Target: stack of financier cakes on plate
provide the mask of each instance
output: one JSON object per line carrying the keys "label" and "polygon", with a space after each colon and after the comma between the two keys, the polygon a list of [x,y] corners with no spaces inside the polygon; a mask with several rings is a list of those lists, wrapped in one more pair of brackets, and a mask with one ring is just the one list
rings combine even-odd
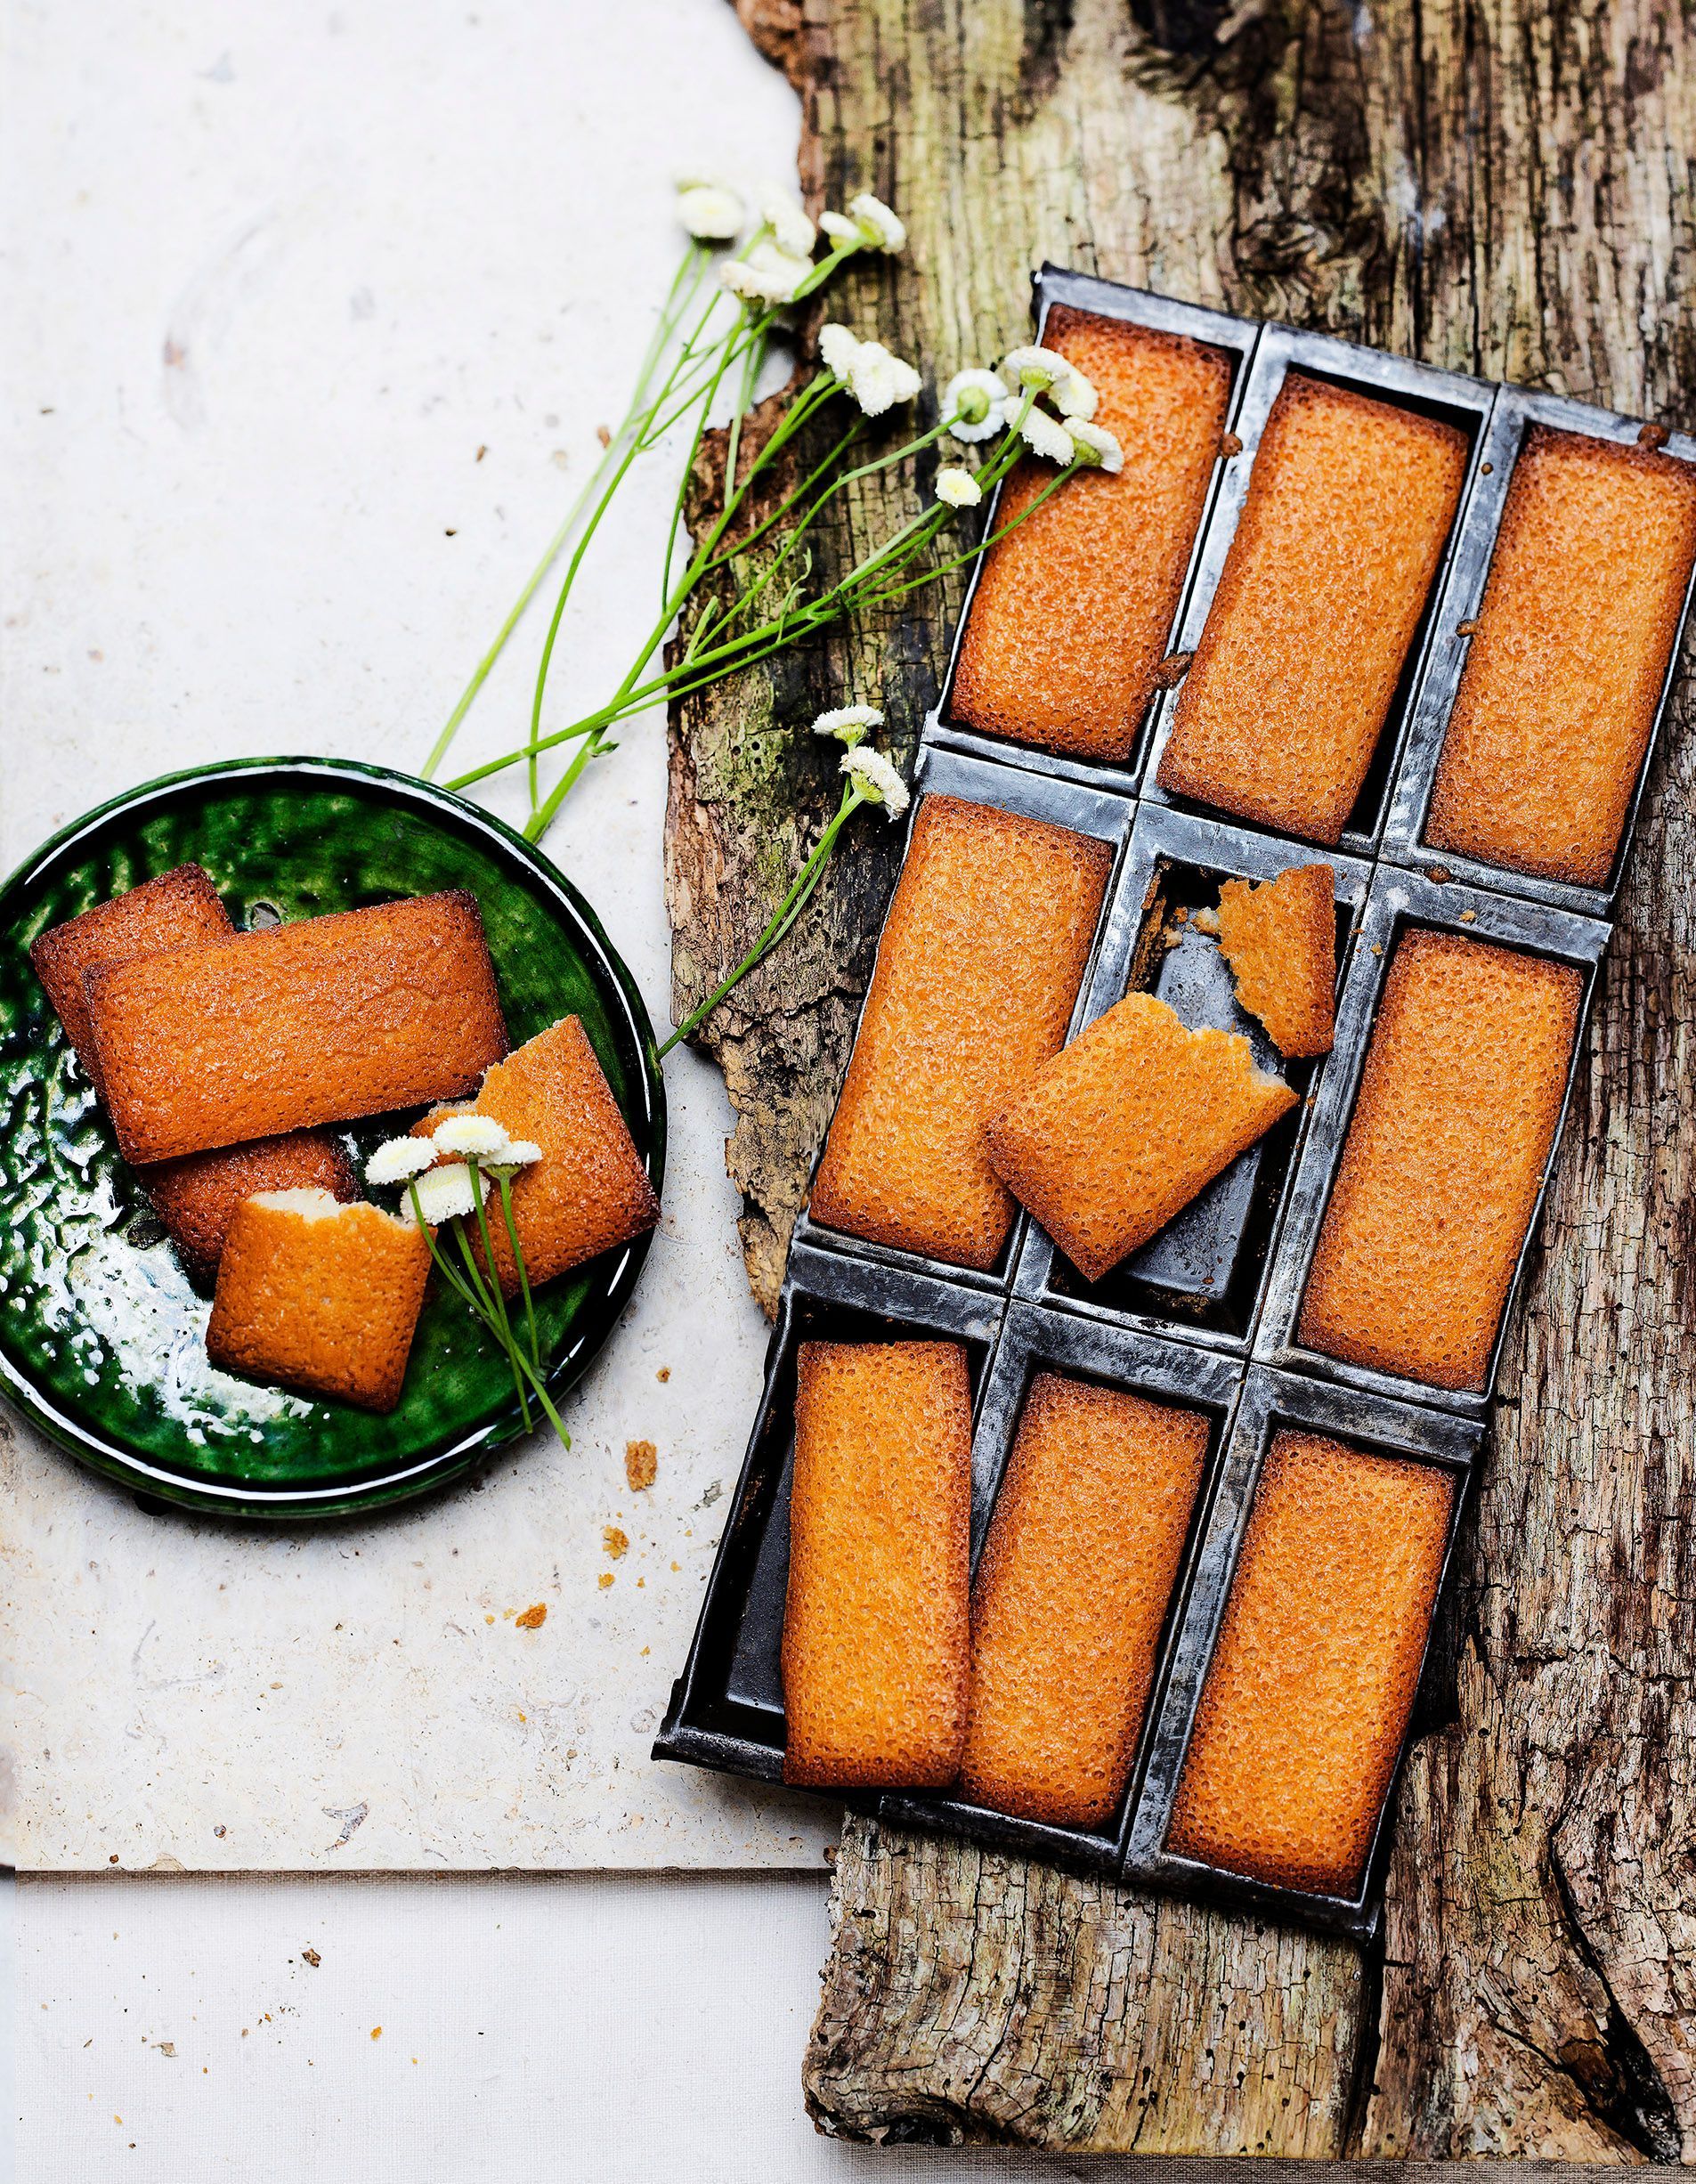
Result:
{"label": "stack of financier cakes on plate", "polygon": [[[1089,374],[1126,463],[1071,480],[987,556],[961,645],[945,725],[1084,761],[1126,762],[1154,691],[1181,682],[1156,772],[1158,794],[1286,839],[1278,878],[1258,886],[1224,877],[1198,920],[1230,962],[1238,998],[1290,1061],[1328,1054],[1337,977],[1334,873],[1300,848],[1340,843],[1407,697],[1409,665],[1467,486],[1468,439],[1428,405],[1287,369],[1271,405],[1197,648],[1163,680],[1162,659],[1221,448],[1231,375],[1225,354],[1166,331],[1054,306],[1043,337]],[[1108,1823],[1124,1799],[1208,1450],[1205,1414],[1044,1368],[1030,1381],[970,1580],[972,1396],[962,1344],[918,1340],[804,1342],[799,1348],[783,1664],[786,1780],[821,1786],[944,1788],[1009,1814],[1080,1828]],[[1020,1204],[1091,1283],[1119,1266],[1299,1100],[1225,1030],[1189,1028],[1153,994],[1132,989],[1067,1043],[1109,881],[1106,842],[962,795],[922,796],[808,1212],[839,1237],[998,1277]],[[1466,911],[1397,922],[1302,1295],[1295,1350],[1400,1378],[1413,1401],[1487,1394],[1497,1340],[1561,1115],[1582,1004],[1583,974],[1554,953],[1474,933]],[[1460,1475],[1319,1433],[1277,1432],[1260,1470],[1172,1809],[1171,1847],[1229,1873],[1345,1895],[1359,1885],[1413,1704]],[[1426,844],[1538,880],[1601,888],[1616,867],[1696,562],[1696,466],[1640,442],[1535,425],[1522,434],[1431,794]],[[1010,483],[1003,521],[1042,491],[1035,465]]]}
{"label": "stack of financier cakes on plate", "polygon": [[[41,935],[30,951],[36,970],[145,1191],[193,1279],[215,1290],[207,1343],[215,1363],[255,1377],[385,1412],[398,1402],[430,1267],[429,1238],[404,1209],[399,1217],[363,1200],[348,1154],[329,1126],[434,1102],[469,1102],[540,1151],[511,1184],[512,1212],[530,1282],[539,1284],[652,1227],[660,1211],[643,1164],[580,1021],[568,1016],[510,1055],[496,978],[475,896],[462,889],[237,932],[207,873],[191,863],[149,881]],[[510,1294],[517,1276],[504,1230],[494,1239],[495,1271]]]}

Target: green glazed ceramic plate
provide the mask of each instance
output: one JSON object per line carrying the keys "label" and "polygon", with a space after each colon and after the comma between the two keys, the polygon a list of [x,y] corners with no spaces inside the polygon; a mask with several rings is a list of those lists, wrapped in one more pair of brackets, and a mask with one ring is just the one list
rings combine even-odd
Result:
{"label": "green glazed ceramic plate", "polygon": [[[187,860],[208,870],[239,929],[464,886],[477,896],[515,1046],[570,1012],[581,1019],[658,1191],[663,1176],[664,1101],[650,1022],[634,983],[581,897],[548,862],[503,824],[442,790],[374,767],[329,759],[280,759],[224,764],[162,779],[102,807],[58,835],[0,888],[0,1392],[64,1449],[132,1488],[204,1511],[272,1517],[342,1516],[381,1506],[443,1483],[522,1433],[507,1364],[457,1301],[434,1285],[418,1328],[401,1405],[386,1417],[245,1381],[214,1368],[203,1347],[209,1303],[191,1287],[116,1143],[28,962],[28,947],[45,929]],[[539,1291],[537,1305],[556,1395],[581,1376],[629,1297],[647,1252],[647,1236]],[[358,1160],[412,1118],[385,1116],[345,1133]]]}

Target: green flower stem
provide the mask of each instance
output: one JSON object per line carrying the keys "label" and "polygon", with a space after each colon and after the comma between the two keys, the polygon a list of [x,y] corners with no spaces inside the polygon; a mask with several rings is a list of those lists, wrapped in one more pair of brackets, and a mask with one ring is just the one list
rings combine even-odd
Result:
{"label": "green flower stem", "polygon": [[[498,1279],[494,1277],[492,1262],[489,1262],[490,1285],[485,1290],[462,1218],[455,1217],[453,1225],[469,1278],[476,1291],[485,1319],[507,1355],[520,1402],[523,1422],[526,1432],[530,1427],[530,1413],[526,1392]],[[486,1225],[480,1203],[477,1216],[486,1236]]]}
{"label": "green flower stem", "polygon": [[474,673],[440,734],[422,770],[422,778],[432,779],[462,722],[545,577],[571,537],[583,512],[641,413],[649,382],[678,319],[695,292],[709,254],[694,243],[681,260],[644,361],[626,414],[597,462]]}
{"label": "green flower stem", "polygon": [[859,806],[872,800],[856,783],[845,790],[837,813],[832,816],[779,907],[750,952],[712,994],[679,1025],[656,1051],[656,1060],[662,1060],[674,1046],[689,1037],[730,992],[780,944],[792,928],[815,889],[843,826]]}
{"label": "green flower stem", "polygon": [[496,1176],[507,1229],[517,1272],[526,1319],[532,1360],[539,1371],[540,1367],[540,1340],[525,1262],[514,1217],[511,1196],[511,1175],[509,1170],[497,1170]]}

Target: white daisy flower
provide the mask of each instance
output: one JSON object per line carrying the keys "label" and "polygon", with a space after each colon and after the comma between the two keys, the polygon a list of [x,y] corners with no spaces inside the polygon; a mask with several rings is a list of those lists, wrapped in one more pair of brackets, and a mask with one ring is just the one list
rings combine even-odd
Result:
{"label": "white daisy flower", "polygon": [[499,1158],[494,1165],[497,1172],[534,1165],[544,1157],[541,1147],[533,1141],[511,1140]]}
{"label": "white daisy flower", "polygon": [[982,490],[977,479],[970,472],[960,467],[949,467],[939,470],[936,479],[937,499],[952,507],[965,508],[978,507],[983,499]]}
{"label": "white daisy flower", "polygon": [[1069,467],[1075,459],[1075,449],[1069,431],[1044,411],[1032,406],[1022,420],[1019,428],[1021,437],[1033,452],[1062,467]]}
{"label": "white daisy flower", "polygon": [[696,180],[679,183],[677,210],[683,225],[693,237],[702,241],[728,241],[741,231],[746,216],[743,200],[734,190],[718,181]]}
{"label": "white daisy flower", "polygon": [[434,1132],[434,1143],[439,1151],[463,1157],[492,1158],[501,1154],[509,1143],[508,1133],[496,1119],[482,1114],[467,1113],[448,1116]]}
{"label": "white daisy flower", "polygon": [[1099,404],[1099,394],[1092,383],[1075,368],[1068,368],[1067,375],[1055,385],[1051,392],[1051,398],[1057,409],[1069,420],[1075,418],[1087,421],[1094,417]]}
{"label": "white daisy flower", "polygon": [[875,751],[857,747],[844,753],[840,770],[848,776],[867,800],[882,805],[891,824],[906,810],[910,800],[908,788],[890,761]]}
{"label": "white daisy flower", "polygon": [[892,406],[913,400],[921,390],[923,379],[913,366],[893,354],[883,344],[874,341],[862,343],[849,369],[848,385],[864,413],[871,418],[883,414]]}
{"label": "white daisy flower", "polygon": [[1123,469],[1124,457],[1120,443],[1112,433],[1083,418],[1068,418],[1067,428],[1074,442],[1076,460],[1087,467],[1099,467],[1110,475],[1116,475]]}
{"label": "white daisy flower", "polygon": [[869,248],[889,254],[899,254],[905,247],[907,232],[905,223],[893,210],[871,193],[862,192],[849,200],[848,211]]}
{"label": "white daisy flower", "polygon": [[957,373],[944,392],[941,407],[944,416],[954,415],[955,420],[948,428],[952,437],[963,443],[976,443],[998,434],[1004,427],[1008,391],[995,372],[973,367]]}
{"label": "white daisy flower", "polygon": [[[467,1217],[475,1213],[479,1203],[479,1194],[474,1189],[471,1171],[464,1162],[433,1168],[416,1181],[408,1195],[405,1209],[410,1211],[414,1195],[425,1222],[436,1227],[456,1217]],[[484,1195],[488,1189],[487,1178],[482,1180]]]}
{"label": "white daisy flower", "polygon": [[863,345],[850,329],[838,322],[830,321],[820,328],[817,344],[820,359],[838,379],[847,385],[856,359]]}
{"label": "white daisy flower", "polygon": [[1056,352],[1036,345],[1024,345],[1009,351],[999,366],[1001,378],[1009,390],[1017,394],[1024,390],[1046,391],[1056,387],[1073,375],[1073,368],[1066,358]]}
{"label": "white daisy flower", "polygon": [[839,738],[851,749],[858,744],[868,732],[883,725],[884,714],[879,708],[863,704],[856,704],[821,712],[812,723],[813,734]]}
{"label": "white daisy flower", "polygon": [[774,242],[765,241],[754,244],[744,256],[726,261],[719,269],[720,281],[726,289],[745,300],[773,305],[792,301],[799,287],[813,270],[810,260],[780,249]]}
{"label": "white daisy flower", "polygon": [[766,186],[757,195],[756,207],[762,222],[769,228],[777,248],[792,256],[810,258],[817,240],[814,224],[796,200],[785,191],[775,186]]}
{"label": "white daisy flower", "polygon": [[818,227],[837,246],[859,249],[866,247],[865,239],[857,223],[844,214],[828,209],[820,213]]}
{"label": "white daisy flower", "polygon": [[380,1145],[368,1161],[365,1172],[366,1181],[375,1187],[407,1181],[434,1165],[437,1149],[428,1138],[408,1136],[396,1137]]}

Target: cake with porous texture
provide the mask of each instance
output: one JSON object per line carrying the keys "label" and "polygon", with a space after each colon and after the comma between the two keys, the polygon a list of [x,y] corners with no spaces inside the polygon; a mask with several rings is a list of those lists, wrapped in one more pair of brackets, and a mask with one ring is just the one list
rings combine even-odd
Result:
{"label": "cake with porous texture", "polygon": [[474,1092],[485,1069],[508,1051],[495,979],[475,897],[462,889],[296,922],[85,971],[84,982],[101,1085],[125,1157],[143,1163]]}
{"label": "cake with porous texture", "polygon": [[1533,425],[1514,466],[1487,584],[1441,753],[1425,837],[1428,845],[1539,877],[1599,887],[1607,881],[1624,832],[1676,636],[1696,553],[1696,466],[1654,451]]}
{"label": "cake with porous texture", "polygon": [[814,1220],[866,1239],[984,1271],[994,1267],[1010,1230],[1014,1203],[988,1161],[983,1124],[1062,1046],[1090,953],[1113,857],[1108,843],[986,805],[932,794],[922,800],[884,932],[848,1074],[811,1195]]}
{"label": "cake with porous texture", "polygon": [[[528,1280],[533,1287],[654,1227],[661,1210],[643,1161],[580,1019],[569,1016],[536,1036],[490,1069],[474,1102],[458,1103],[452,1111],[481,1113],[503,1124],[510,1138],[540,1146],[541,1159],[517,1171],[510,1184],[512,1211]],[[491,1193],[488,1206],[494,1263],[505,1294],[515,1296],[520,1285],[499,1199]],[[450,1110],[438,1108],[414,1127],[429,1135]],[[473,1246],[483,1256],[480,1236]]]}
{"label": "cake with porous texture", "polygon": [[1335,1028],[1335,873],[1329,865],[1318,864],[1291,868],[1265,882],[1229,880],[1221,886],[1217,918],[1221,946],[1235,975],[1238,1001],[1261,1021],[1282,1054],[1290,1059],[1318,1057],[1331,1051]]}
{"label": "cake with porous texture", "polygon": [[[190,864],[159,875],[44,933],[30,948],[31,961],[89,1080],[100,1090],[98,1064],[84,988],[85,975],[93,970],[225,938],[232,927],[210,877],[200,866]],[[256,1191],[321,1187],[344,1201],[358,1197],[357,1179],[345,1150],[325,1132],[295,1132],[152,1166],[142,1174],[142,1188],[192,1277],[207,1284],[214,1275],[234,1206]]]}
{"label": "cake with porous texture", "polygon": [[1101,1828],[1110,1823],[1125,1789],[1146,1712],[1159,1640],[1205,1460],[1210,1425],[1205,1414],[1149,1401],[1127,1392],[1042,1372],[1033,1381],[988,1530],[973,1590],[970,1693],[960,1792],[978,1804],[1054,1825]]}
{"label": "cake with porous texture", "polygon": [[989,1121],[983,1135],[994,1169],[1086,1278],[1097,1280],[1156,1232],[1297,1102],[1290,1086],[1255,1066],[1246,1038],[1212,1028],[1190,1030],[1164,1002],[1138,991],[1116,1004],[1043,1068]]}
{"label": "cake with porous texture", "polygon": [[1194,659],[1182,686],[1156,778],[1165,791],[1317,842],[1337,842],[1358,800],[1389,716],[1455,517],[1468,462],[1468,440],[1456,426],[1292,370],[1272,405],[1255,455],[1248,491]]}
{"label": "cake with porous texture", "polygon": [[1507,1295],[1560,1119],[1583,991],[1574,967],[1450,933],[1416,929],[1403,932],[1389,967],[1338,1171],[1316,1248],[1297,1328],[1301,1344],[1343,1360],[1457,1391],[1483,1391]]}
{"label": "cake with porous texture", "polygon": [[1455,1492],[1453,1477],[1435,1466],[1379,1456],[1314,1434],[1280,1431],[1267,1455],[1178,1787],[1167,1847],[1180,1855],[1272,1885],[1351,1898],[1359,1892],[1412,1709],[1443,1568]]}
{"label": "cake with porous texture", "polygon": [[954,1342],[807,1343],[799,1347],[788,1584],[781,1655],[786,1720],[785,1782],[820,1788],[940,1787],[958,1772],[965,1722],[970,1649],[969,1590],[971,1409],[966,1352]]}
{"label": "cake with porous texture", "polygon": [[1086,759],[1123,761],[1130,753],[1156,681],[1220,448],[1230,395],[1229,355],[1184,337],[1057,305],[1046,319],[1043,340],[1091,380],[1101,400],[1094,421],[1116,435],[1124,455],[1121,472],[1081,471],[1027,516],[1037,497],[1054,487],[1053,467],[1027,458],[1012,474],[999,502],[997,528],[1018,523],[986,556],[964,631],[952,696],[951,717],[983,732]]}
{"label": "cake with porous texture", "polygon": [[427,1233],[367,1203],[343,1205],[324,1190],[296,1189],[252,1196],[238,1206],[226,1236],[206,1340],[212,1362],[232,1371],[383,1413],[393,1409],[399,1399],[431,1262]]}

